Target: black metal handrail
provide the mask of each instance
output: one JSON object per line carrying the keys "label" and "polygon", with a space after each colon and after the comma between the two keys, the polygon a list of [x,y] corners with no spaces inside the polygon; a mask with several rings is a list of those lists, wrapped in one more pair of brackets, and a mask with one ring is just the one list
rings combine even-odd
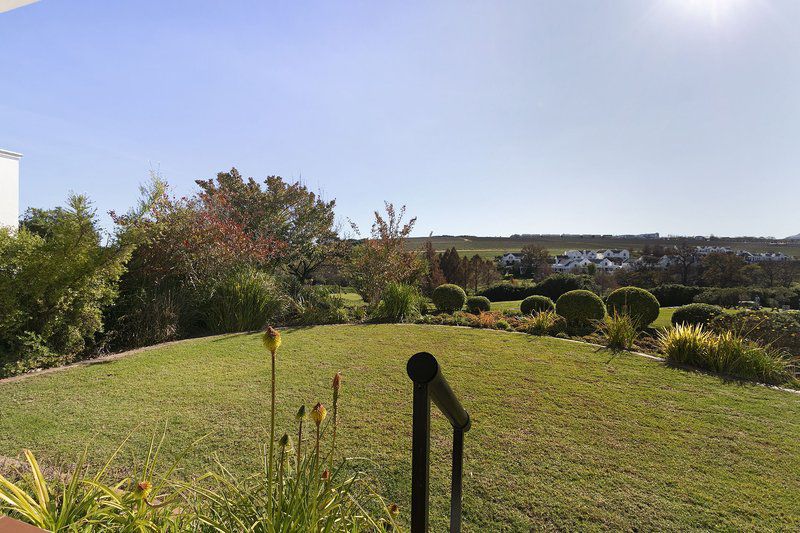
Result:
{"label": "black metal handrail", "polygon": [[430,443],[430,405],[431,399],[448,420],[453,428],[453,444],[451,486],[450,533],[458,533],[461,529],[462,483],[463,461],[463,434],[470,429],[471,423],[469,415],[459,402],[442,373],[436,358],[428,352],[420,352],[411,357],[407,364],[407,373],[414,383],[413,402],[412,447],[411,533],[427,533],[429,523],[429,465]]}

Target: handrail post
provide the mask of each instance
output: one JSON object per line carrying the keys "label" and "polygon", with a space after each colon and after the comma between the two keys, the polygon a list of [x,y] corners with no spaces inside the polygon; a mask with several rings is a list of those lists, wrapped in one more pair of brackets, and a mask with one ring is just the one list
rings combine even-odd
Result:
{"label": "handrail post", "polygon": [[451,487],[450,532],[455,533],[460,532],[461,528],[462,500],[463,455],[463,447],[464,431],[460,429],[453,429],[453,445],[452,464]]}
{"label": "handrail post", "polygon": [[411,533],[427,533],[429,525],[429,514],[428,510],[429,496],[429,463],[430,441],[430,398],[427,383],[414,383],[413,402],[412,445],[412,482],[411,505]]}
{"label": "handrail post", "polygon": [[410,358],[407,365],[407,372],[413,383],[412,456],[411,529],[411,533],[427,533],[429,525],[429,494],[430,412],[432,400],[450,423],[453,429],[453,441],[451,483],[450,533],[460,533],[462,512],[463,445],[464,433],[470,429],[471,423],[469,415],[459,402],[440,370],[439,365],[434,356],[425,352],[420,352]]}

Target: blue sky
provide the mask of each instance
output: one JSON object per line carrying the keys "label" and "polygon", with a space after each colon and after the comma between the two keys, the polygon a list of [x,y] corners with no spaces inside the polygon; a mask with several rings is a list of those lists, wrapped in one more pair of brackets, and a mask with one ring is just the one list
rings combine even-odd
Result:
{"label": "blue sky", "polygon": [[416,233],[500,235],[551,232],[789,235],[800,231],[800,31],[800,2],[769,0],[661,0],[473,2],[375,2],[147,1],[127,2],[46,0],[0,15],[0,46],[3,62],[0,84],[0,147],[23,153],[21,195],[22,207],[59,205],[70,190],[90,195],[101,213],[131,207],[151,168],[159,169],[181,195],[193,190],[195,180],[235,166],[246,175],[295,178],[337,200],[339,216],[369,227],[370,213],[386,200],[405,205],[419,220]]}

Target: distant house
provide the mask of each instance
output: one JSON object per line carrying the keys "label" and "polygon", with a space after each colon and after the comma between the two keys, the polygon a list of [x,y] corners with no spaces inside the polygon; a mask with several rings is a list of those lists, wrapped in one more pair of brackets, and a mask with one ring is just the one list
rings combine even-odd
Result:
{"label": "distant house", "polygon": [[630,254],[629,250],[625,249],[609,249],[602,252],[603,257],[613,259],[619,259],[627,262],[630,258]]}
{"label": "distant house", "polygon": [[596,270],[604,272],[612,272],[616,270],[630,267],[629,263],[630,255],[629,250],[614,249],[600,251],[588,250],[566,250],[563,255],[556,256],[555,261],[552,265],[552,271],[559,273],[564,273],[587,270],[592,264]]}
{"label": "distant house", "polygon": [[0,227],[11,227],[16,228],[18,224],[19,212],[19,161],[22,156],[22,154],[6,150],[0,149]]}
{"label": "distant house", "polygon": [[738,251],[736,254],[748,263],[770,262],[774,261],[776,262],[789,261],[793,260],[793,256],[788,256],[780,252],[775,253],[771,252],[763,253],[753,253],[746,251]]}
{"label": "distant house", "polygon": [[714,253],[729,254],[734,253],[732,249],[728,247],[714,246],[698,246],[696,249],[698,255],[705,256]]}
{"label": "distant house", "polygon": [[518,266],[522,263],[523,254],[519,253],[508,252],[504,254],[498,258],[498,264],[501,268],[508,269]]}

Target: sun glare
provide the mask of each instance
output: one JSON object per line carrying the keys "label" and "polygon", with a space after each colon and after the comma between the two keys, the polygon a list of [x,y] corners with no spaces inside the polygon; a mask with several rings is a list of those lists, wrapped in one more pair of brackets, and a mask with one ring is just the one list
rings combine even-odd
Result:
{"label": "sun glare", "polygon": [[719,26],[724,25],[739,18],[750,4],[752,0],[669,0],[669,2],[675,6],[676,10],[680,11],[684,16],[702,20],[714,26]]}

